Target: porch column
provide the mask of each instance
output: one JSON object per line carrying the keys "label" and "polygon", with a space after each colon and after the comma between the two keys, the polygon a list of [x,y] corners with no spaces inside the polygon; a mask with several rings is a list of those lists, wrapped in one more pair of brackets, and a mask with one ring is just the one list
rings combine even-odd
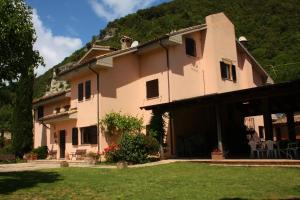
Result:
{"label": "porch column", "polygon": [[292,141],[296,141],[296,133],[295,129],[294,114],[291,110],[290,112],[288,112],[286,113],[287,119],[288,130],[289,140]]}
{"label": "porch column", "polygon": [[269,102],[268,99],[264,99],[263,102],[263,116],[264,122],[265,136],[265,140],[273,140],[273,128],[272,119],[271,115]]}
{"label": "porch column", "polygon": [[217,130],[217,136],[218,144],[218,148],[222,153],[223,151],[222,136],[222,131],[221,120],[220,111],[220,107],[219,105],[215,105],[216,114]]}
{"label": "porch column", "polygon": [[276,140],[279,141],[282,139],[281,134],[281,128],[277,126],[275,129],[276,136]]}

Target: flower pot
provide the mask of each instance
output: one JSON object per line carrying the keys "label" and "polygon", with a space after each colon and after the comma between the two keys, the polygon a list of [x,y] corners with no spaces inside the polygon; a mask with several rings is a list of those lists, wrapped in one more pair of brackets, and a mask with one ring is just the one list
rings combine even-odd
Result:
{"label": "flower pot", "polygon": [[211,159],[214,160],[221,160],[225,159],[223,153],[221,152],[212,152],[211,155]]}
{"label": "flower pot", "polygon": [[86,160],[84,161],[91,165],[97,164],[96,163],[96,158],[92,157],[87,157],[83,160]]}

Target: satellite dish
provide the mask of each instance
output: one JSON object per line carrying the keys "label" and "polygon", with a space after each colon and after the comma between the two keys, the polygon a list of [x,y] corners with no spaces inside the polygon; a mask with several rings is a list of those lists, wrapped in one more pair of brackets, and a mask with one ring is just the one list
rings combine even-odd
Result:
{"label": "satellite dish", "polygon": [[238,41],[239,39],[239,42],[247,42],[248,41],[246,37],[244,36],[240,36],[242,37],[239,37]]}
{"label": "satellite dish", "polygon": [[139,44],[139,42],[137,41],[133,41],[131,45],[131,47],[137,47]]}

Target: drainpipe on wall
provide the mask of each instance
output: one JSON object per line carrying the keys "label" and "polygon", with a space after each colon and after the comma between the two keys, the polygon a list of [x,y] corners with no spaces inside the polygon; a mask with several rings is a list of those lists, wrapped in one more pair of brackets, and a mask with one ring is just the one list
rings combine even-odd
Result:
{"label": "drainpipe on wall", "polygon": [[[169,50],[162,42],[162,40],[159,40],[159,43],[161,47],[165,50],[166,54],[167,70],[167,74],[168,96],[168,102],[170,103],[171,100],[170,95],[170,69],[169,54]],[[173,136],[173,120],[171,115],[169,112],[170,124],[170,132],[171,136],[170,139],[171,147],[170,152],[171,150],[171,156],[173,153],[173,143],[174,145]]]}
{"label": "drainpipe on wall", "polygon": [[100,152],[100,143],[99,138],[100,124],[99,119],[100,121],[99,112],[99,105],[100,107],[99,102],[99,73],[97,72],[89,66],[90,67],[88,67],[90,71],[92,71],[95,75],[96,73],[97,83],[97,140],[98,146],[97,144],[98,152],[99,154]]}
{"label": "drainpipe on wall", "polygon": [[167,47],[162,43],[162,40],[160,40],[159,43],[161,47],[165,50],[166,54],[167,70],[167,74],[168,90],[168,102],[170,102],[170,77],[169,72],[170,68],[169,59],[169,51]]}

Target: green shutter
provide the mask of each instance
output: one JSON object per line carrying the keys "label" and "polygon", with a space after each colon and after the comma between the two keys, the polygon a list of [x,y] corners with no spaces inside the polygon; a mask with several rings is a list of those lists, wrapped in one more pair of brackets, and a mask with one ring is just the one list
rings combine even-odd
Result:
{"label": "green shutter", "polygon": [[236,77],[237,79],[236,74],[236,66],[234,65],[232,65],[232,78],[235,83],[236,81]]}

